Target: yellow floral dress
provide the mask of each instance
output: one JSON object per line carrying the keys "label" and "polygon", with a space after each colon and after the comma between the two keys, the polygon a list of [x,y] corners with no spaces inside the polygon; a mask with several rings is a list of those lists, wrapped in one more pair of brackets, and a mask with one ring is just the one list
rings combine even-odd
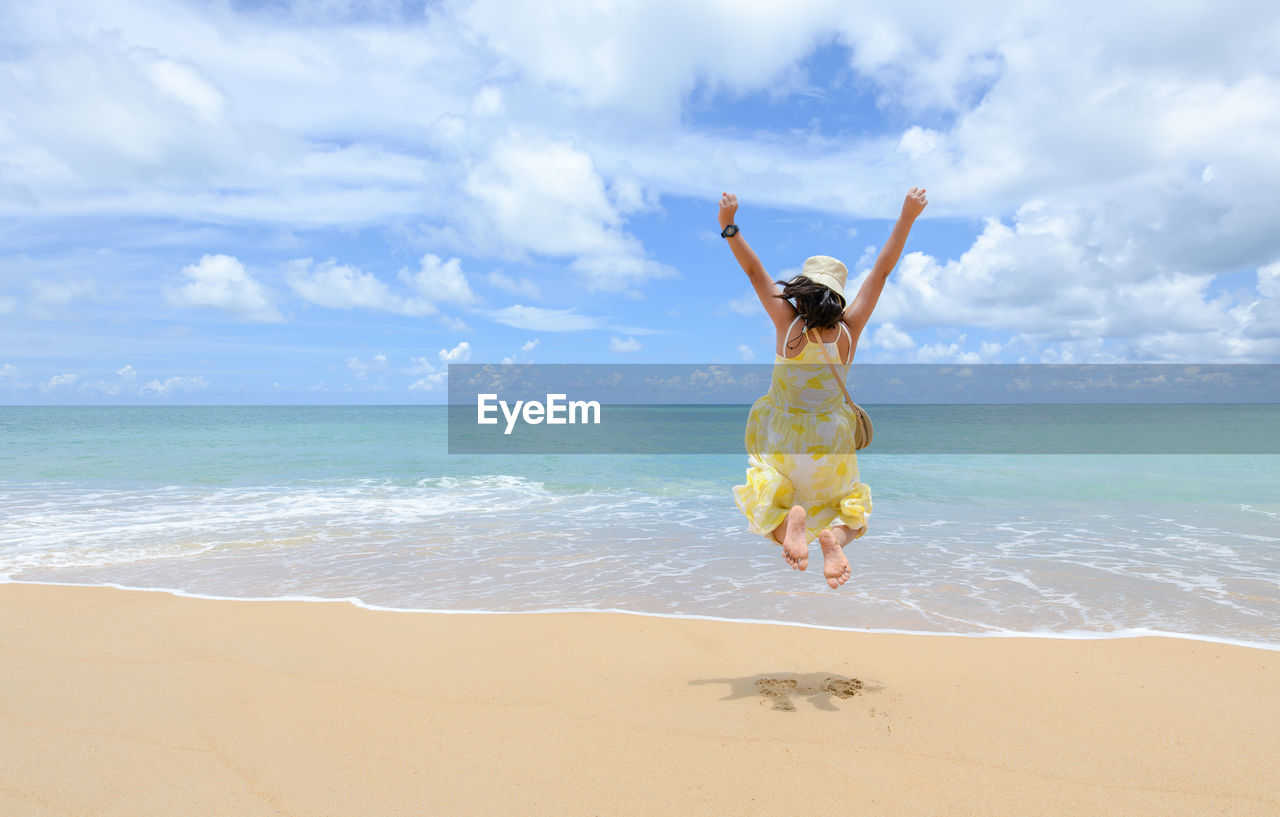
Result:
{"label": "yellow floral dress", "polygon": [[746,484],[733,487],[735,501],[749,521],[751,531],[771,538],[771,533],[784,519],[795,503],[805,507],[807,541],[813,540],[821,529],[843,524],[853,530],[855,539],[865,534],[872,503],[868,486],[860,481],[855,448],[856,418],[821,354],[824,345],[842,378],[846,376],[848,364],[841,364],[836,342],[823,343],[811,338],[794,359],[776,354],[770,389],[752,405],[744,435],[749,467],[746,472]]}

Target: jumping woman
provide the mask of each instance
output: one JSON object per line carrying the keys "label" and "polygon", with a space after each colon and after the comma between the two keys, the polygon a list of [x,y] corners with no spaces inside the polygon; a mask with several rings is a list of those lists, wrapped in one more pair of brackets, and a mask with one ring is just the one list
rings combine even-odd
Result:
{"label": "jumping woman", "polygon": [[927,204],[924,188],[913,188],[907,193],[898,222],[851,303],[844,296],[848,268],[830,256],[812,256],[805,261],[801,273],[788,281],[773,281],[736,226],[737,196],[725,193],[719,203],[719,222],[725,238],[774,325],[776,336],[774,372],[769,390],[754,403],[748,419],[745,438],[748,455],[747,483],[733,488],[736,503],[748,519],[751,531],[765,536],[782,547],[785,560],[795,569],[806,570],[810,541],[817,537],[824,556],[824,575],[832,589],[843,585],[851,575],[843,546],[865,534],[872,503],[868,486],[860,481],[855,450],[856,416],[824,361],[832,360],[843,382],[860,336],[874,309],[889,274],[896,265],[915,220]]}

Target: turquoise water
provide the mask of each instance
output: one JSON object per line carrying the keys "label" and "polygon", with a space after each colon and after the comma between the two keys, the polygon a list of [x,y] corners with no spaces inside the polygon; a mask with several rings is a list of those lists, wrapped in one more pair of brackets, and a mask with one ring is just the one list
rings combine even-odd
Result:
{"label": "turquoise water", "polygon": [[[806,574],[789,570],[776,547],[749,532],[729,493],[745,472],[745,454],[665,455],[448,455],[444,406],[417,407],[182,407],[0,408],[0,575],[9,579],[168,588],[212,596],[343,598],[397,608],[465,610],[605,609],[789,621],[842,627],[945,632],[1119,633],[1157,630],[1280,645],[1280,456],[1272,454],[896,454],[872,448],[859,455],[860,470],[875,499],[870,533],[847,548],[855,578],[837,592],[824,585],[817,546]],[[910,430],[919,416],[876,410],[877,438]],[[964,417],[931,419],[931,434],[961,433]],[[1258,439],[1256,412],[1240,433]],[[1155,405],[1150,424],[1171,424]]]}

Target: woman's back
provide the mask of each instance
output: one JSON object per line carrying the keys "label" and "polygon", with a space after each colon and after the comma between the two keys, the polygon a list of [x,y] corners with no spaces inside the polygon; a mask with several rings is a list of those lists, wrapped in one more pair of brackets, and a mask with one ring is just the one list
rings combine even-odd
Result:
{"label": "woman's back", "polygon": [[775,358],[795,359],[805,350],[814,346],[813,339],[820,339],[829,349],[834,363],[847,365],[851,362],[856,350],[856,344],[847,325],[842,321],[835,326],[822,329],[805,329],[803,316],[797,314],[785,331],[776,339]]}

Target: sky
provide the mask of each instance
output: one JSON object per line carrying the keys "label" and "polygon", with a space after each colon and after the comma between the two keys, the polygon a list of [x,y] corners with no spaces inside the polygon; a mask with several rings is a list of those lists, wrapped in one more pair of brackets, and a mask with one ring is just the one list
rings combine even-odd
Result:
{"label": "sky", "polygon": [[858,345],[856,363],[1280,363],[1280,6],[1270,2],[1100,4],[626,0],[540,3],[301,0],[297,2],[0,0],[0,404],[442,403],[448,363],[767,363],[773,356],[773,328],[717,229],[717,201],[724,190],[739,195],[738,224],[773,278],[791,277],[811,254],[844,259],[854,290],[887,237],[909,188],[926,187],[929,201]]}

